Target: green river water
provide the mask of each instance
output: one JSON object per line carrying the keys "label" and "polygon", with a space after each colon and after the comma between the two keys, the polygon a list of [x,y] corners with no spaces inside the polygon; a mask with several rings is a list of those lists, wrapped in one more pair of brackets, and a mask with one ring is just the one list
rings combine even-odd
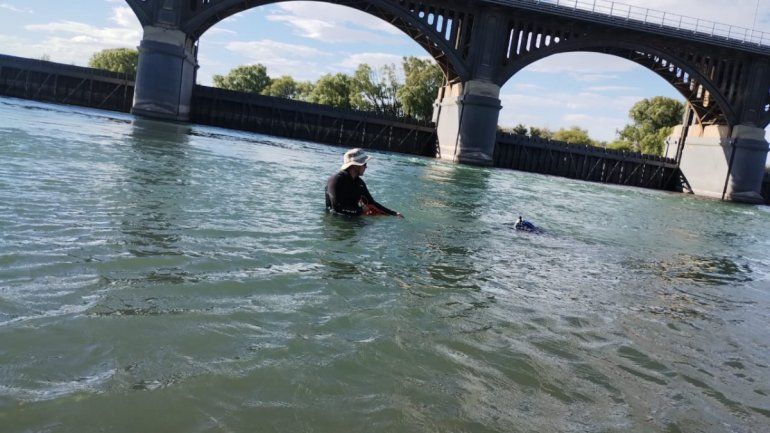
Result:
{"label": "green river water", "polygon": [[[512,171],[459,166],[424,158],[374,152],[365,178],[375,198],[407,217],[346,219],[324,213],[323,189],[327,177],[339,167],[344,148],[213,128],[142,121],[127,115],[0,98],[0,432],[769,432],[770,424],[770,213],[768,208],[725,203],[678,194],[589,183]],[[515,232],[510,225],[520,213],[547,231],[539,235]]]}

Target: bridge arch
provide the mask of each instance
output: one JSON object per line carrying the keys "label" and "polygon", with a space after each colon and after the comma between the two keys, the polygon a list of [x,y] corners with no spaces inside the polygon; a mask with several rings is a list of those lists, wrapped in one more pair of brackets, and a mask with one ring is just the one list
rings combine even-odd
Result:
{"label": "bridge arch", "polygon": [[529,37],[510,46],[505,64],[497,78],[498,82],[502,85],[527,66],[552,55],[574,52],[589,52],[612,55],[631,61],[649,70],[664,79],[676,89],[692,107],[700,124],[720,124],[735,125],[738,121],[738,115],[733,108],[735,101],[730,98],[730,80],[738,80],[743,72],[743,64],[727,65],[722,62],[713,64],[710,58],[686,59],[666,49],[643,43],[615,38],[561,38],[557,35],[539,35],[534,38]]}
{"label": "bridge arch", "polygon": [[[686,134],[684,143],[706,142],[710,147],[703,156],[683,157],[682,166],[699,168],[698,161],[719,161],[703,173],[694,170],[692,175],[705,179],[701,190],[709,194],[737,197],[744,193],[754,198],[768,149],[762,128],[770,121],[770,49],[755,43],[706,33],[696,23],[695,30],[632,16],[630,6],[626,17],[545,2],[518,0],[312,0],[351,7],[389,22],[427,50],[443,69],[449,83],[439,93],[434,115],[442,158],[465,163],[488,165],[492,163],[500,106],[500,86],[525,66],[552,54],[579,51],[605,53],[629,59],[660,75],[684,95],[705,127],[692,130],[703,134]],[[197,40],[208,28],[227,17],[247,9],[288,0],[125,0],[136,13],[144,28],[132,113],[151,117],[188,121],[197,64]],[[728,180],[719,185],[709,181],[712,172],[724,170]]]}
{"label": "bridge arch", "polygon": [[149,10],[145,0],[126,0],[126,2],[132,10],[143,27],[152,24],[152,16]]}
{"label": "bridge arch", "polygon": [[[333,1],[329,0],[310,0],[323,3],[331,3],[352,8],[390,23],[416,42],[432,56],[441,68],[449,83],[468,79],[470,73],[466,60],[469,48],[467,45],[473,25],[473,16],[466,13],[424,3],[417,3],[405,1],[358,0]],[[288,0],[257,0],[253,1],[233,0],[222,0],[216,3],[206,4],[192,0],[186,13],[188,18],[182,20],[181,30],[193,39],[197,40],[209,29],[226,18],[257,7],[283,2]]]}

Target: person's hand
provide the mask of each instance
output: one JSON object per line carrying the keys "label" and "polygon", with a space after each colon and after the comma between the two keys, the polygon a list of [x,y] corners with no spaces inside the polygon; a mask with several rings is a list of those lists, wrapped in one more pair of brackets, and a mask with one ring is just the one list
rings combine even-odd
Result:
{"label": "person's hand", "polygon": [[397,212],[396,215],[399,218],[404,219],[404,215],[399,212]]}

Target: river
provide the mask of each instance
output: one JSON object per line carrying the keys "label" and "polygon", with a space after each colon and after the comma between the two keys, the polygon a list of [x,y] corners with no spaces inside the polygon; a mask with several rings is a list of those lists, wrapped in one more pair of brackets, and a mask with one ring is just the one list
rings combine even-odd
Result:
{"label": "river", "polygon": [[[426,158],[374,152],[365,178],[375,198],[407,217],[347,219],[324,213],[323,190],[327,177],[339,167],[344,148],[207,127],[163,124],[116,113],[0,98],[0,431],[8,432],[763,432],[770,423],[770,214],[768,207],[724,203],[681,194],[589,183],[512,171],[454,165]],[[544,228],[544,234],[519,233],[510,226],[519,214]]]}

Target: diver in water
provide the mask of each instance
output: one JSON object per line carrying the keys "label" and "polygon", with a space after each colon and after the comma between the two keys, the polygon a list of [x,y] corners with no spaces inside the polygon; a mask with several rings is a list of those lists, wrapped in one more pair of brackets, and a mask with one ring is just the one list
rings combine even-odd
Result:
{"label": "diver in water", "polygon": [[524,220],[522,216],[519,216],[517,220],[514,225],[514,229],[518,230],[523,231],[539,233],[543,231],[532,223],[526,220]]}
{"label": "diver in water", "polygon": [[367,168],[367,162],[371,159],[360,147],[346,152],[343,157],[343,164],[337,172],[328,179],[325,194],[326,210],[339,214],[351,216],[370,216],[389,215],[404,218],[401,213],[387,208],[374,200],[362,178]]}

